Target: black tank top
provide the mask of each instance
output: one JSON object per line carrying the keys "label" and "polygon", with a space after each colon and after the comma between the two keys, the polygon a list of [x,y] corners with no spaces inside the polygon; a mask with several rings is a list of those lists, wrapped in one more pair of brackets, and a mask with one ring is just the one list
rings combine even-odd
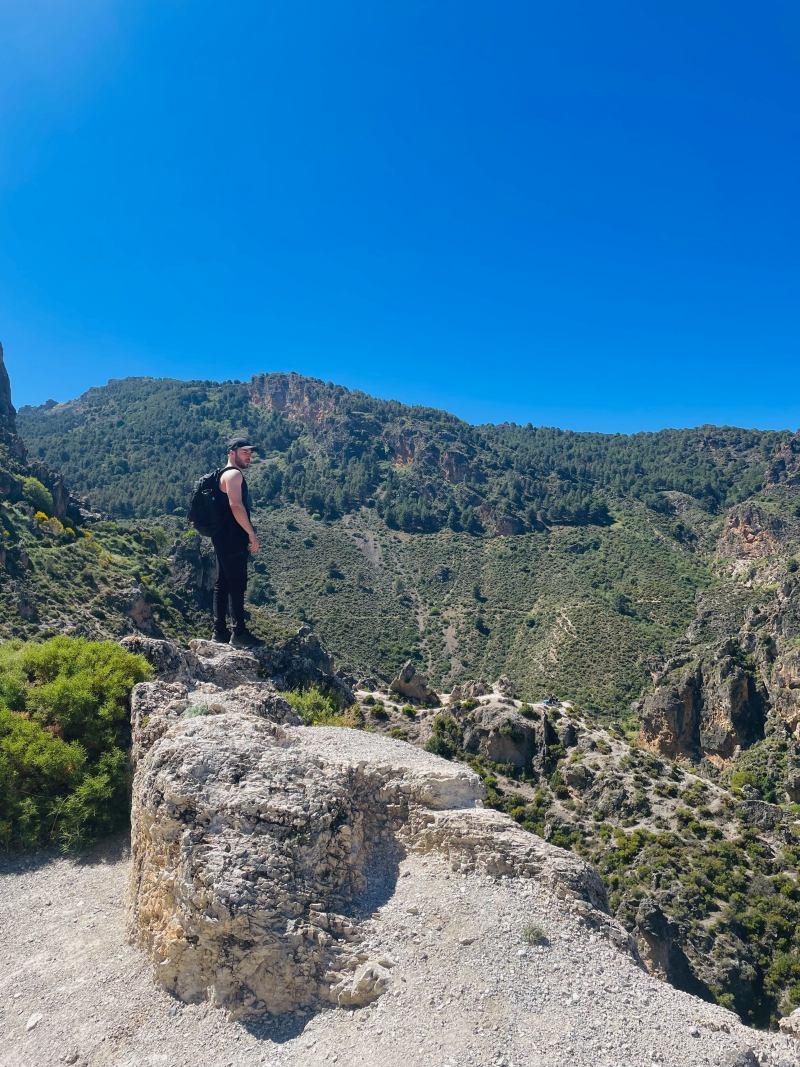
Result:
{"label": "black tank top", "polygon": [[[225,547],[242,549],[247,546],[248,536],[244,529],[238,523],[232,511],[227,493],[220,489],[221,503],[222,528],[218,537],[213,540],[219,540]],[[242,474],[242,501],[249,519],[251,514],[250,497],[249,490],[245,479]],[[220,473],[220,478],[227,470],[239,470],[239,468],[228,465]]]}

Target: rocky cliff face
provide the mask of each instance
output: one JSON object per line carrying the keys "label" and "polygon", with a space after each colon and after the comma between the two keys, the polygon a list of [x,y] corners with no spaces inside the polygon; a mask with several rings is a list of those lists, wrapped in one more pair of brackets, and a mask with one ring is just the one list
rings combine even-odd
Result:
{"label": "rocky cliff face", "polygon": [[[254,376],[249,385],[249,396],[252,403],[300,424],[315,437],[348,448],[348,436],[381,441],[380,455],[398,469],[414,466],[422,470],[436,472],[451,485],[462,484],[475,474],[473,466],[477,449],[467,442],[440,446],[430,440],[424,424],[418,426],[406,420],[396,422],[380,418],[370,410],[357,410],[348,405],[346,420],[337,426],[337,416],[341,417],[340,401],[343,396],[362,397],[366,407],[371,407],[372,399],[358,393],[351,393],[342,387],[303,377],[295,373],[273,373]],[[509,516],[499,533],[517,533],[524,525]],[[494,518],[494,510],[486,508],[486,519]]]}
{"label": "rocky cliff face", "polygon": [[[0,447],[4,446],[11,458],[21,462],[25,460],[26,453],[22,440],[17,434],[16,419],[16,413],[11,398],[11,388],[8,373],[4,363],[3,349],[0,343]],[[9,489],[5,488],[0,483],[0,491],[8,493]]]}
{"label": "rocky cliff face", "polygon": [[2,344],[0,344],[0,433],[16,434],[15,410],[11,401],[11,393],[9,376],[5,367]]}
{"label": "rocky cliff face", "polygon": [[702,652],[699,656],[683,656],[669,662],[655,678],[655,689],[638,702],[642,742],[653,750],[670,758],[706,759],[721,768],[771,733],[785,736],[789,751],[788,768],[782,783],[790,800],[796,793],[800,759],[800,583],[794,573],[780,583],[761,603],[749,608],[735,637]]}
{"label": "rocky cliff face", "polygon": [[[794,789],[790,781],[800,765],[800,583],[797,576],[800,529],[796,484],[797,457],[800,453],[800,437],[796,435],[781,446],[766,476],[775,498],[760,504],[748,502],[729,509],[714,552],[719,568],[719,588],[699,598],[697,616],[688,629],[680,651],[654,675],[654,689],[638,702],[644,744],[669,758],[705,759],[721,768],[773,732],[784,733],[789,744],[789,773],[785,782],[787,794]],[[780,504],[782,515],[774,513]]]}
{"label": "rocky cliff face", "polygon": [[778,584],[771,598],[763,607],[751,612],[743,629],[743,640],[756,665],[757,672],[767,692],[771,707],[795,741],[800,742],[800,582],[795,573]]}
{"label": "rocky cliff face", "polygon": [[765,508],[752,504],[745,504],[732,508],[727,514],[725,527],[718,548],[720,555],[740,562],[755,560],[774,555],[785,534],[786,524],[777,516],[770,514]]}
{"label": "rocky cliff face", "polygon": [[736,659],[742,652],[730,641],[713,656],[673,673],[660,681],[655,692],[645,697],[640,706],[643,743],[671,759],[681,756],[696,760],[704,756],[714,761],[725,761],[764,736],[767,695],[751,673]]}
{"label": "rocky cliff face", "polygon": [[250,400],[255,405],[283,415],[312,429],[323,422],[336,410],[336,396],[345,392],[343,387],[326,387],[324,383],[305,378],[293,372],[287,374],[279,373],[255,375],[251,380],[249,390]]}
{"label": "rocky cliff face", "polygon": [[78,501],[72,500],[62,477],[40,462],[29,459],[22,438],[17,434],[16,412],[11,399],[10,379],[4,363],[3,349],[0,343],[0,495],[17,499],[20,493],[18,478],[22,476],[34,476],[47,486],[53,496],[53,514],[62,521],[71,513],[77,518]]}

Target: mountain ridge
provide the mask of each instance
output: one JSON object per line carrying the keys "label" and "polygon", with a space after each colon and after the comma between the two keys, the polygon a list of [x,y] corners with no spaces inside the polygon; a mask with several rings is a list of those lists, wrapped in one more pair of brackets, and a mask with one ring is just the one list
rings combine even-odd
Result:
{"label": "mountain ridge", "polygon": [[[270,555],[256,562],[250,600],[267,610],[292,613],[318,627],[326,643],[360,672],[393,671],[410,655],[418,658],[437,683],[449,685],[474,674],[514,673],[532,697],[551,689],[585,703],[619,709],[640,696],[649,677],[690,626],[706,589],[751,602],[762,594],[721,566],[718,544],[729,508],[749,499],[777,523],[772,553],[787,566],[799,532],[794,476],[798,469],[799,435],[712,427],[624,436],[516,426],[476,427],[437,409],[412,407],[294,373],[274,373],[226,383],[148,378],[117,379],[65,404],[21,409],[19,427],[40,458],[59,466],[73,485],[119,521],[166,523],[177,534],[192,480],[221,461],[221,444],[229,433],[247,432],[262,448],[248,478]],[[178,537],[175,552],[193,558],[188,570],[205,574],[201,549]],[[174,480],[167,489],[158,475],[166,441]],[[384,619],[377,651],[369,616],[376,610]]]}

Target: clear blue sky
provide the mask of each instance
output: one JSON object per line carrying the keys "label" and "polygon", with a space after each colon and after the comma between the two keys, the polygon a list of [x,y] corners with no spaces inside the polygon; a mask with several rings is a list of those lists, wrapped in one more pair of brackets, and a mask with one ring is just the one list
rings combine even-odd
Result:
{"label": "clear blue sky", "polygon": [[710,422],[791,429],[800,425],[800,6],[795,2],[521,2],[240,0],[228,5],[202,0],[28,0],[0,5],[0,331],[17,405],[69,398],[110,378],[129,374],[224,379],[290,368],[387,397],[445,408],[474,422],[506,420],[602,430],[633,430]]}

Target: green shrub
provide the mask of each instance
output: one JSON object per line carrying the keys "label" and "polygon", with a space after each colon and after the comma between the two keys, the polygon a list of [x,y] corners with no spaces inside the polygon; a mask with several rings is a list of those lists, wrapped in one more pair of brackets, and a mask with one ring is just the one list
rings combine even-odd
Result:
{"label": "green shrub", "polygon": [[545,945],[549,943],[548,937],[544,929],[537,924],[532,923],[523,928],[522,933],[522,938],[528,945]]}
{"label": "green shrub", "polygon": [[463,731],[458,722],[451,715],[439,714],[434,719],[432,726],[432,734],[425,746],[426,750],[447,759],[452,759],[459,751],[463,743]]}
{"label": "green shrub", "polygon": [[114,643],[59,637],[37,645],[13,641],[0,645],[0,844],[6,848],[30,848],[57,843],[65,850],[75,850],[126,824],[128,813],[129,764],[126,752],[129,742],[129,696],[132,685],[150,676],[151,670],[145,659],[131,655]]}
{"label": "green shrub", "polygon": [[[12,641],[0,648],[0,675],[10,687],[17,687],[16,710],[26,712],[36,721],[67,741],[79,740],[93,759],[114,744],[127,745],[128,713],[128,696],[133,685],[151,675],[151,669],[142,657],[132,656],[116,644],[64,637],[56,637],[40,644],[20,645]],[[20,682],[24,688],[24,703],[20,706]]]}
{"label": "green shrub", "polygon": [[305,725],[341,725],[345,724],[339,705],[333,696],[324,692],[317,686],[312,686],[305,689],[285,692],[283,696],[287,701],[299,714]]}
{"label": "green shrub", "polygon": [[191,704],[182,712],[181,719],[188,719],[198,717],[203,717],[209,715],[209,706],[205,704]]}
{"label": "green shrub", "polygon": [[22,494],[24,499],[37,511],[45,512],[48,516],[53,514],[54,508],[54,501],[51,493],[40,480],[34,477],[22,477]]}
{"label": "green shrub", "polygon": [[778,736],[768,736],[743,751],[736,759],[731,767],[729,781],[731,790],[735,793],[741,792],[743,786],[749,786],[756,790],[762,799],[772,803],[778,803],[781,799],[780,783],[785,780],[787,765],[787,748],[785,739]]}
{"label": "green shrub", "polygon": [[89,842],[121,828],[127,822],[128,808],[129,766],[127,755],[121,749],[114,747],[101,754],[93,773],[87,773],[73,793],[68,796],[57,813],[55,825],[59,840],[65,850],[76,850]]}

